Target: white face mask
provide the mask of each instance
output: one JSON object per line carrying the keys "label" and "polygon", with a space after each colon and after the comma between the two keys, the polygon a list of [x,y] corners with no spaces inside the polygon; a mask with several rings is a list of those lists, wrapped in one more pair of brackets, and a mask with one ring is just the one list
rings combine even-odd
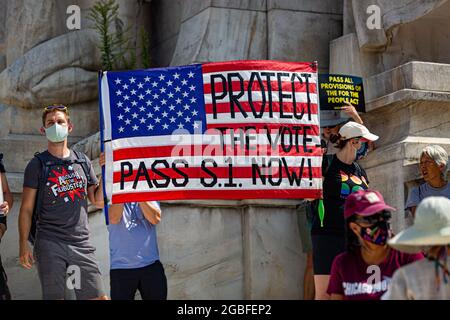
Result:
{"label": "white face mask", "polygon": [[50,141],[55,143],[64,141],[68,135],[68,126],[63,126],[56,123],[54,125],[50,127],[45,129],[47,139]]}

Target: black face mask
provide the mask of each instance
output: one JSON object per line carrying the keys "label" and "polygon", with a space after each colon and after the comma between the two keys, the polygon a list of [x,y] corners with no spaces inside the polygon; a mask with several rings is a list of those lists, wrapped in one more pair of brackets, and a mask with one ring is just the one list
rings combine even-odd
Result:
{"label": "black face mask", "polygon": [[363,239],[374,244],[382,246],[386,245],[389,235],[390,226],[388,222],[384,220],[383,221],[379,221],[373,225],[369,227],[362,227],[361,225],[361,229],[360,234]]}

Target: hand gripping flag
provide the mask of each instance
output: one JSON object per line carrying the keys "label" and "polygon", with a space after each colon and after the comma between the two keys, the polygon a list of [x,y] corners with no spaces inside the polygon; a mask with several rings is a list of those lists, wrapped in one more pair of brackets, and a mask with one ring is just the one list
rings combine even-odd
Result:
{"label": "hand gripping flag", "polygon": [[198,64],[186,66],[121,72],[103,72],[100,76],[100,99],[102,123],[102,142],[106,157],[105,178],[105,191],[110,203],[157,200],[198,199],[319,198],[321,194],[321,159],[317,78],[317,63],[294,63],[271,61],[232,61],[219,63]]}

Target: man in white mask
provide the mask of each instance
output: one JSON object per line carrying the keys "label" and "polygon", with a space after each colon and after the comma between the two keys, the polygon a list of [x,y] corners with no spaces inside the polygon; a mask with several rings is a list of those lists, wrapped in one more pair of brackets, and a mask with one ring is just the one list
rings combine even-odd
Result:
{"label": "man in white mask", "polygon": [[[103,286],[97,260],[94,253],[95,249],[91,244],[89,238],[87,207],[87,198],[95,204],[95,194],[101,192],[98,186],[98,182],[90,161],[83,153],[71,150],[67,147],[67,137],[73,128],[66,105],[55,105],[44,108],[42,119],[43,127],[39,130],[46,135],[48,142],[48,150],[38,154],[29,162],[25,170],[22,202],[19,215],[20,251],[20,264],[27,269],[31,269],[35,260],[41,284],[43,299],[64,299],[66,290],[74,289],[77,299],[107,299]],[[34,245],[34,256],[29,245],[28,240]],[[66,279],[67,274],[71,277]]]}

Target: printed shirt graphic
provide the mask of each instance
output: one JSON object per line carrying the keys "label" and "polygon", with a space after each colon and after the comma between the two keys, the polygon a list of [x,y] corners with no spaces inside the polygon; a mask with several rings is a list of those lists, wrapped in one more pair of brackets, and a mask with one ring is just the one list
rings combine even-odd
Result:
{"label": "printed shirt graphic", "polygon": [[[80,164],[75,163],[73,164],[55,165],[50,168],[45,186],[44,195],[42,201],[42,208],[38,217],[37,234],[37,238],[42,238],[70,243],[77,243],[87,241],[89,236],[87,212],[87,179],[82,167]],[[42,167],[40,162],[37,158],[33,158],[28,165],[25,171],[24,187],[38,189],[40,180]],[[91,181],[95,184],[98,182],[89,160],[87,159],[90,170]],[[61,160],[76,160],[75,154],[71,151],[70,157]],[[56,162],[62,161],[52,156],[46,151],[50,159]]]}
{"label": "printed shirt graphic", "polygon": [[[50,170],[48,179],[47,180],[47,186],[49,186],[52,192],[55,197],[63,198],[65,203],[70,201],[73,203],[75,202],[75,198],[82,199],[86,199],[86,180],[79,172],[75,171],[73,165],[70,165],[66,167],[57,167],[55,171],[54,169]],[[59,168],[62,171],[58,171]]]}
{"label": "printed shirt graphic", "polygon": [[413,255],[404,253],[391,249],[389,255],[382,263],[378,265],[379,269],[379,275],[372,269],[368,269],[369,267],[362,258],[359,250],[353,253],[347,252],[341,254],[336,257],[333,263],[327,293],[343,295],[345,300],[379,300],[387,290],[392,277],[395,271],[404,265],[423,259],[423,254],[415,254]]}
{"label": "printed shirt graphic", "polygon": [[325,175],[323,187],[324,197],[324,203],[325,213],[323,227],[321,227],[318,215],[314,215],[312,231],[312,234],[323,234],[344,235],[345,224],[343,214],[343,209],[346,198],[353,192],[363,189],[368,189],[369,183],[364,169],[354,163],[350,165],[341,162],[335,154]]}
{"label": "printed shirt graphic", "polygon": [[352,173],[347,173],[344,171],[340,170],[341,182],[341,192],[340,197],[345,200],[350,194],[357,191],[366,189],[368,188],[368,184],[364,176],[359,177],[356,175]]}

